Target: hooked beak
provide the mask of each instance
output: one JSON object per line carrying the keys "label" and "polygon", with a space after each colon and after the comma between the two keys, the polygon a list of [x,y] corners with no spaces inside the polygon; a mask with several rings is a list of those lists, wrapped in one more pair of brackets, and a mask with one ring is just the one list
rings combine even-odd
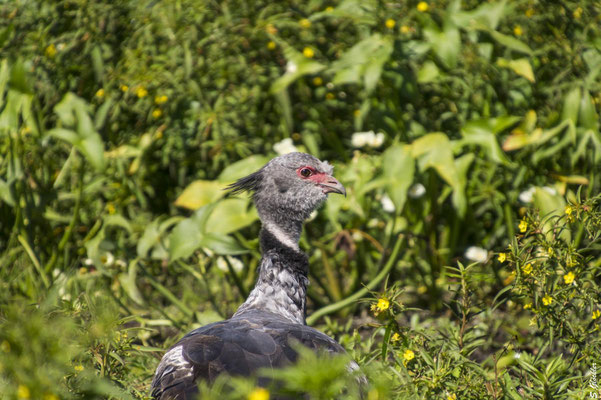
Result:
{"label": "hooked beak", "polygon": [[345,188],[338,180],[331,176],[326,176],[328,177],[324,181],[319,183],[319,186],[322,187],[324,193],[336,193],[344,195],[346,198],[346,190]]}

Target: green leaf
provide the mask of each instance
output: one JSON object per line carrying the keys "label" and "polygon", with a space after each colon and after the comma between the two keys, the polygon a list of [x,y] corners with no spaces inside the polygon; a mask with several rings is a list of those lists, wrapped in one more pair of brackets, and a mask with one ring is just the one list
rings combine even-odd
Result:
{"label": "green leaf", "polygon": [[430,61],[426,61],[419,70],[417,74],[417,78],[419,83],[427,83],[435,81],[440,75],[439,69],[434,62]]}
{"label": "green leaf", "polygon": [[325,66],[314,60],[308,58],[290,46],[284,43],[285,44],[281,44],[284,48],[284,52],[285,56],[288,61],[285,74],[273,82],[270,91],[273,94],[283,91],[292,83],[299,78],[305,75],[314,74],[324,69]]}
{"label": "green leaf", "polygon": [[4,201],[6,203],[10,206],[14,206],[14,199],[10,190],[10,187],[8,183],[1,179],[0,180],[0,200]]}
{"label": "green leaf", "polygon": [[210,203],[214,202],[226,194],[224,190],[225,185],[218,181],[213,181],[197,180],[188,185],[178,197],[174,203],[176,206],[186,208],[192,210],[196,210]]}
{"label": "green leaf", "polygon": [[260,169],[269,161],[269,157],[258,155],[253,155],[229,165],[221,172],[217,179],[219,182],[229,183],[246,176]]}
{"label": "green leaf", "polygon": [[203,240],[205,236],[205,229],[207,220],[215,204],[211,204],[198,209],[192,217],[183,220],[177,224],[168,236],[168,251],[170,260],[173,261],[180,258],[185,258],[189,256],[195,251],[203,246]]}
{"label": "green leaf", "polygon": [[562,113],[561,117],[563,121],[567,119],[571,120],[574,125],[576,125],[578,121],[579,108],[581,100],[581,91],[580,87],[575,87],[566,95],[564,100]]}
{"label": "green leaf", "polygon": [[595,106],[589,93],[587,90],[583,90],[582,96],[580,100],[579,114],[578,119],[578,125],[586,129],[591,130],[598,131],[598,115],[596,111]]}
{"label": "green leaf", "polygon": [[461,43],[459,31],[448,17],[444,22],[442,30],[432,21],[424,30],[424,35],[426,39],[431,45],[433,50],[436,55],[447,68],[453,68],[456,66],[459,53],[461,49]]}
{"label": "green leaf", "polygon": [[104,144],[100,136],[95,129],[91,118],[88,112],[88,105],[80,98],[71,93],[67,93],[61,101],[55,107],[55,111],[63,125],[72,129],[57,128],[50,130],[47,134],[68,142],[76,148],[90,163],[97,170],[103,170],[105,165],[104,154]]}
{"label": "green leaf", "polygon": [[250,206],[250,201],[242,198],[232,198],[219,201],[207,221],[206,230],[208,232],[223,234],[227,234],[238,230],[249,225],[259,218],[255,208]]}
{"label": "green leaf", "polygon": [[396,144],[389,147],[382,155],[382,166],[385,183],[386,191],[393,202],[395,206],[397,213],[401,212],[405,204],[407,197],[407,192],[413,181],[415,166],[415,161],[411,154],[411,149],[408,145]]}
{"label": "green leaf", "polygon": [[532,50],[526,44],[515,38],[510,36],[505,35],[493,30],[486,29],[492,37],[492,38],[500,44],[512,50],[529,55],[533,54]]}
{"label": "green leaf", "polygon": [[504,117],[475,120],[467,122],[461,130],[464,139],[459,142],[462,144],[474,144],[483,148],[490,159],[495,162],[510,165],[510,161],[501,149],[497,140],[497,134],[519,121],[520,117],[507,116]]}
{"label": "green leaf", "polygon": [[247,253],[249,250],[241,246],[235,239],[230,236],[222,234],[216,233],[207,233],[203,238],[200,243],[200,247],[205,247],[209,249],[217,254],[222,255],[235,255]]}
{"label": "green leaf", "polygon": [[507,10],[506,4],[506,0],[498,2],[484,3],[473,10],[469,11],[450,12],[450,17],[456,25],[465,29],[469,29],[473,24],[479,24],[494,30],[497,29],[499,22],[503,17]]}
{"label": "green leaf", "polygon": [[390,39],[383,37],[379,34],[374,34],[354,45],[337,60],[333,63],[327,72],[334,73],[333,83],[337,84],[352,83],[363,83],[368,93],[374,89],[381,76],[383,65],[389,59],[393,49],[393,44]]}
{"label": "green leaf", "polygon": [[531,64],[527,58],[523,58],[515,60],[507,60],[503,58],[497,59],[497,64],[501,67],[509,68],[519,75],[525,78],[531,82],[535,82],[535,79]]}

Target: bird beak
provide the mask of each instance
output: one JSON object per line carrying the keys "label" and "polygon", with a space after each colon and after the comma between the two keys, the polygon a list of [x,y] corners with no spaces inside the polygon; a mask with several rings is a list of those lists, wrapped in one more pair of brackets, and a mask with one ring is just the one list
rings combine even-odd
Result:
{"label": "bird beak", "polygon": [[319,184],[323,189],[324,193],[336,193],[344,195],[346,198],[346,190],[345,188],[338,180],[331,176],[326,176],[328,177],[324,181],[319,183]]}

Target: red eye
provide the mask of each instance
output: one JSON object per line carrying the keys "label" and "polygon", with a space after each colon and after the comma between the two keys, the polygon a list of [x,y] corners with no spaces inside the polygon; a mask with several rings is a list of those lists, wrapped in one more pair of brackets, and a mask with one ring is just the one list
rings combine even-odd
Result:
{"label": "red eye", "polygon": [[300,173],[301,176],[306,178],[312,175],[313,173],[313,171],[311,169],[307,168],[302,168],[299,173]]}

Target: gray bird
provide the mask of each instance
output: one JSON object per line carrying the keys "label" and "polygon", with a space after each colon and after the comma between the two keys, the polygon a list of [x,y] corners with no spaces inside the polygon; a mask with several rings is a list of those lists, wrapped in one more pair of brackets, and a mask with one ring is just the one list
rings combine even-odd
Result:
{"label": "gray bird", "polygon": [[[220,374],[251,376],[259,369],[267,367],[278,368],[295,363],[297,356],[294,347],[299,343],[311,349],[335,353],[345,353],[343,349],[334,339],[305,324],[308,258],[300,249],[298,243],[304,222],[316,208],[326,200],[328,193],[346,194],[345,188],[332,175],[333,167],[308,154],[300,153],[291,153],[274,158],[258,171],[237,181],[228,187],[232,193],[253,192],[253,199],[262,223],[260,234],[260,244],[262,252],[257,281],[247,299],[230,319],[210,324],[190,332],[166,352],[157,368],[152,384],[152,397],[156,399],[193,399],[198,392],[197,381],[202,380],[212,382]],[[353,369],[359,368],[353,361],[348,368]],[[269,381],[259,379],[259,385]]]}

